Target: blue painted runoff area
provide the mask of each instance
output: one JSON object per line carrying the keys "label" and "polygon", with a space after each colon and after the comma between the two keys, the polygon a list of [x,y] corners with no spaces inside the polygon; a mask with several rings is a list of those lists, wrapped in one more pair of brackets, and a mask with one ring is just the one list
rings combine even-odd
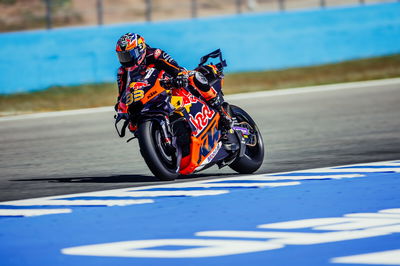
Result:
{"label": "blue painted runoff area", "polygon": [[400,3],[384,3],[358,6],[272,13],[257,13],[173,21],[145,23],[136,23],[100,26],[64,28],[49,30],[30,31],[0,34],[0,94],[8,94],[45,89],[52,86],[65,86],[114,81],[118,65],[114,50],[117,39],[126,32],[134,32],[142,34],[151,46],[163,49],[172,55],[180,65],[190,69],[195,67],[201,56],[217,48],[221,48],[229,64],[227,72],[255,71],[322,64],[354,59],[400,53]]}
{"label": "blue painted runoff area", "polygon": [[[400,233],[399,229],[400,219],[400,168],[392,163],[392,170],[387,172],[367,168],[359,171],[340,172],[342,179],[330,179],[302,180],[301,184],[276,187],[245,188],[232,190],[225,194],[191,197],[175,197],[156,199],[154,203],[119,207],[96,207],[74,208],[72,213],[48,215],[24,218],[0,218],[0,258],[2,266],[51,265],[95,265],[188,266],[253,265],[296,266],[323,265],[363,265],[355,255],[369,254],[369,265],[399,265]],[[329,172],[310,172],[315,178]],[[392,251],[397,254],[388,255]],[[351,260],[349,264],[342,262]]]}

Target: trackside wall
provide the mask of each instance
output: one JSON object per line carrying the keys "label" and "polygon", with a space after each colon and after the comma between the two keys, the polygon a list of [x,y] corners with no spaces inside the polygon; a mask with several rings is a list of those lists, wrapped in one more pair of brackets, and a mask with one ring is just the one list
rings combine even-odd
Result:
{"label": "trackside wall", "polygon": [[253,71],[322,64],[346,60],[400,53],[400,3],[389,3],[349,7],[297,11],[293,12],[245,14],[229,16],[160,22],[110,25],[102,26],[66,28],[50,30],[40,30],[0,34],[0,94],[8,94],[45,89],[52,86],[62,86],[114,81],[117,66],[117,61],[114,51],[115,43],[119,36],[127,32],[136,32],[142,34],[151,46],[162,48],[172,55],[181,65],[190,68],[196,66],[199,57],[215,48],[221,48],[228,62],[227,72]]}

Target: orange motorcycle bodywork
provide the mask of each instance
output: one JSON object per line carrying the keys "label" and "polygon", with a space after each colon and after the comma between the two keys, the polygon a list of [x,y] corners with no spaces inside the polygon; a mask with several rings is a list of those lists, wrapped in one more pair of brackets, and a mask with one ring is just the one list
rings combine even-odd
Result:
{"label": "orange motorcycle bodywork", "polygon": [[193,128],[191,136],[190,147],[190,153],[181,159],[179,173],[185,175],[190,174],[211,162],[218,152],[221,146],[219,142],[221,135],[220,131],[218,129],[218,124],[220,116],[217,112],[213,110],[202,100],[194,96],[185,89],[177,89],[173,91],[173,96],[181,97],[182,101],[181,105],[186,111],[185,115],[191,127]]}

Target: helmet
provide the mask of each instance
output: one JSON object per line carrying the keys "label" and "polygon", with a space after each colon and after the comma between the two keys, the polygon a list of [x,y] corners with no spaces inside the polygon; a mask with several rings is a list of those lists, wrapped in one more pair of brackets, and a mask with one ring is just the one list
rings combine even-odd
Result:
{"label": "helmet", "polygon": [[139,65],[143,60],[145,56],[146,46],[144,38],[137,34],[131,33],[127,33],[121,36],[117,42],[116,49],[117,55],[120,63],[125,67],[130,67]]}

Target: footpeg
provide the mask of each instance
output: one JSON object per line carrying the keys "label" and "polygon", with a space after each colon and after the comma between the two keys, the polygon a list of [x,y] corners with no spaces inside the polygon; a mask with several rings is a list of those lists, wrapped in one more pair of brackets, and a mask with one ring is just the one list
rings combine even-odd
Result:
{"label": "footpeg", "polygon": [[240,147],[241,146],[235,143],[227,143],[223,144],[223,145],[225,149],[226,150],[231,151],[235,151],[239,150]]}

